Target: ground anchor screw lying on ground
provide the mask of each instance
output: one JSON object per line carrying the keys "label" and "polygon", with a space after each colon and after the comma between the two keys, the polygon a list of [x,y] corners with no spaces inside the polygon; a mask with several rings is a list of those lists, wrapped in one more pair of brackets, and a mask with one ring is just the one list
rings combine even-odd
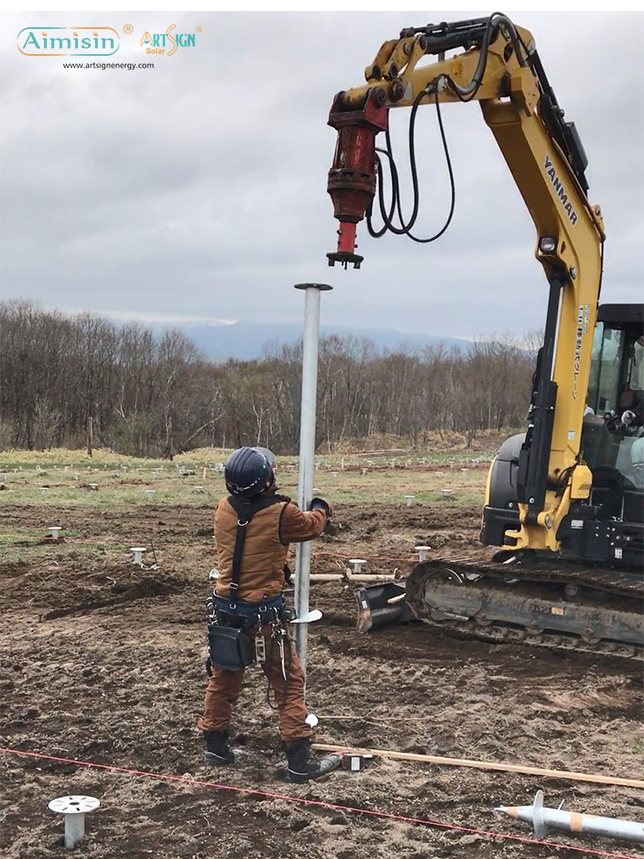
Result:
{"label": "ground anchor screw lying on ground", "polygon": [[143,553],[144,553],[148,550],[143,547],[131,547],[130,550],[133,554],[132,563],[136,565],[142,565],[143,561],[142,560]]}
{"label": "ground anchor screw lying on ground", "polygon": [[56,541],[59,539],[62,528],[57,526],[50,526],[49,529],[51,533],[51,536],[54,541]]}
{"label": "ground anchor screw lying on ground", "polygon": [[614,818],[565,811],[560,808],[554,809],[543,806],[543,790],[537,790],[532,806],[496,807],[495,811],[502,812],[532,824],[537,838],[543,838],[546,834],[546,828],[552,828],[566,830],[571,832],[612,837],[644,843],[644,823]]}
{"label": "ground anchor screw lying on ground", "polygon": [[85,833],[85,814],[94,811],[100,807],[100,801],[93,797],[81,795],[71,795],[53,799],[48,806],[51,811],[65,815],[65,823],[64,844],[67,849],[73,848],[83,837]]}

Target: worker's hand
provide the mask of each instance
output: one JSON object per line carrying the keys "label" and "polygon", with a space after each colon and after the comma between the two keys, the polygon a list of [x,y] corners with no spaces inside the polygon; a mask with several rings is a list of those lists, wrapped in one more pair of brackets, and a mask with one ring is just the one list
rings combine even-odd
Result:
{"label": "worker's hand", "polygon": [[318,497],[314,497],[311,501],[310,506],[310,510],[321,509],[326,513],[327,519],[331,517],[333,511],[330,505],[323,499]]}
{"label": "worker's hand", "polygon": [[343,528],[342,524],[333,521],[328,518],[325,527],[323,533],[329,536],[336,536]]}

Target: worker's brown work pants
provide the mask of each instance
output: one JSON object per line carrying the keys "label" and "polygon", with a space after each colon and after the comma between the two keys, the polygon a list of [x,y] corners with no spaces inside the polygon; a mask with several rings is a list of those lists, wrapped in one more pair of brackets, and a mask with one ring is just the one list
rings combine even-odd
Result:
{"label": "worker's brown work pants", "polygon": [[[271,638],[272,628],[269,623],[249,631],[252,641],[258,633],[263,636],[265,643],[266,660],[261,666],[270,683],[279,715],[279,729],[283,742],[289,743],[312,735],[312,729],[305,721],[307,713],[304,697],[305,676],[291,639],[284,640],[285,664],[288,680],[284,680],[278,646]],[[233,707],[240,696],[245,670],[231,671],[214,665],[206,689],[203,715],[197,723],[201,731],[222,731],[228,728]]]}

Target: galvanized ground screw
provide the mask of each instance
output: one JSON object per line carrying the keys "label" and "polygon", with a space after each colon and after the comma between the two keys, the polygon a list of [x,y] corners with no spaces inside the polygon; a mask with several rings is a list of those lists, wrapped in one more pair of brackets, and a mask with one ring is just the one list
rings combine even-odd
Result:
{"label": "galvanized ground screw", "polygon": [[131,547],[130,550],[133,554],[133,558],[132,563],[136,565],[142,565],[142,555],[148,550],[143,547]]}
{"label": "galvanized ground screw", "polygon": [[349,559],[349,563],[352,568],[352,573],[356,574],[360,574],[362,567],[368,562],[364,559]]}
{"label": "galvanized ground screw", "polygon": [[83,837],[85,833],[85,814],[94,811],[100,807],[100,801],[93,797],[82,795],[71,795],[54,799],[48,804],[48,808],[55,813],[65,814],[65,823],[64,844],[67,849],[73,848]]}
{"label": "galvanized ground screw", "polygon": [[49,529],[51,533],[51,536],[53,540],[58,540],[60,535],[60,530],[61,532],[62,528],[57,526],[50,526]]}
{"label": "galvanized ground screw", "polygon": [[422,562],[426,561],[428,558],[428,553],[431,548],[430,546],[418,545],[420,546],[415,546],[415,550],[419,553],[419,561]]}
{"label": "galvanized ground screw", "polygon": [[604,817],[591,814],[564,811],[561,807],[557,809],[549,808],[543,805],[544,798],[543,791],[538,790],[531,806],[496,807],[495,811],[502,812],[532,824],[536,838],[545,838],[547,828],[559,829],[579,833],[612,837],[644,843],[644,823],[616,818]]}
{"label": "galvanized ground screw", "polygon": [[415,496],[413,495],[405,495],[406,503],[407,507],[412,507],[414,506],[414,502]]}

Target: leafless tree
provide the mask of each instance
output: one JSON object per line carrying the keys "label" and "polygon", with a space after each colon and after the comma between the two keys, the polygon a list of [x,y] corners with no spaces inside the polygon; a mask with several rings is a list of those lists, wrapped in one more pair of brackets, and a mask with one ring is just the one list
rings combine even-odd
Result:
{"label": "leafless tree", "polygon": [[[227,447],[258,443],[286,453],[298,450],[302,350],[301,343],[268,345],[261,361],[208,362],[181,330],[171,330],[158,337],[140,324],[118,326],[95,315],[68,316],[39,309],[26,302],[0,302],[0,445],[34,449],[64,445],[82,448],[87,442],[87,425],[91,419],[95,445],[137,455],[173,456],[176,451],[207,445]],[[467,352],[439,346],[416,352],[403,349],[382,353],[369,339],[336,335],[322,338],[319,351],[317,444],[329,449],[349,438],[388,433],[407,439],[410,446],[425,446],[429,431],[462,432],[470,442],[480,430],[522,426],[530,391],[536,335],[527,335],[527,342],[504,337],[473,343]]]}

